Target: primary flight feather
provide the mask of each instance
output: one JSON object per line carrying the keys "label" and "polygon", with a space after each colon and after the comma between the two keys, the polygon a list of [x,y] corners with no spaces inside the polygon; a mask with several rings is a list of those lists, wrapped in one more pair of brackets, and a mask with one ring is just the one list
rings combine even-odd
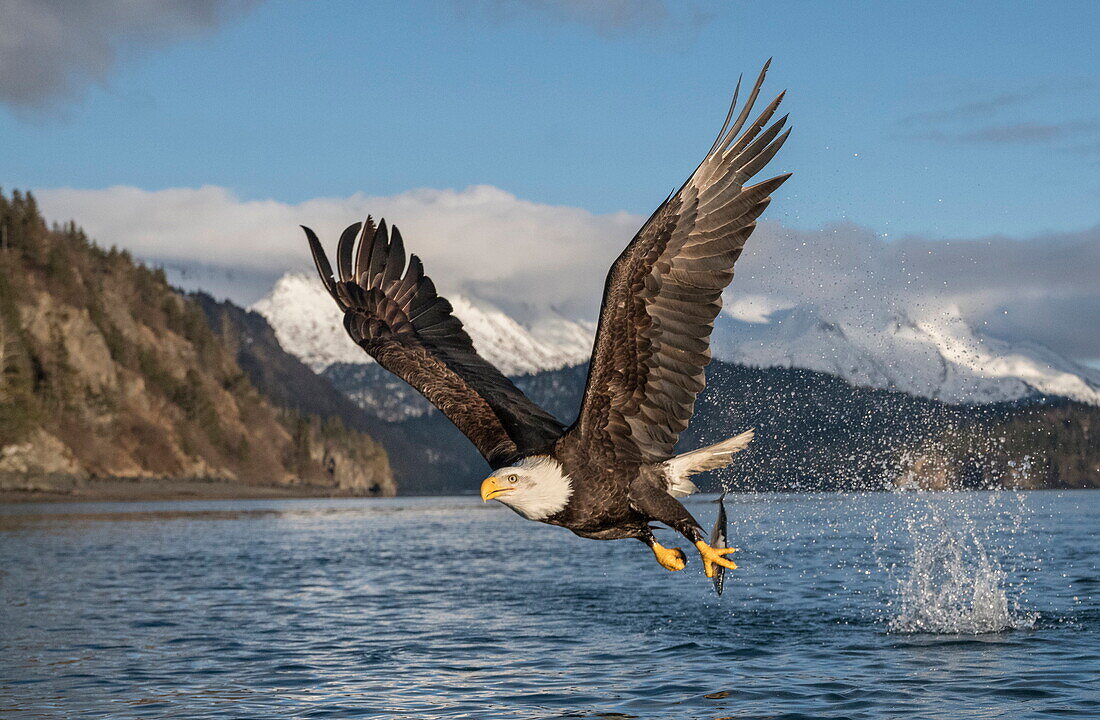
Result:
{"label": "primary flight feather", "polygon": [[385,368],[417,389],[467,436],[495,471],[481,486],[482,499],[499,501],[529,519],[564,527],[583,537],[597,539],[637,538],[647,544],[665,569],[682,570],[687,559],[682,551],[658,544],[649,523],[662,522],[685,536],[699,550],[707,576],[736,565],[726,556],[735,550],[708,544],[698,523],[676,498],[696,491],[691,474],[724,466],[753,439],[751,430],[717,444],[680,455],[672,454],[679,434],[686,429],[710,359],[710,336],[735,264],[772,194],[790,175],[784,174],[750,186],[744,185],[769,162],[788,137],[784,117],[771,122],[783,97],[782,93],[749,122],[768,67],[766,63],[736,119],[738,87],[723,127],[705,158],[679,190],[660,205],[613,264],[608,273],[584,397],[576,423],[567,428],[524,395],[508,378],[478,354],[448,301],[439,295],[416,255],[406,256],[401,232],[382,221],[351,225],[338,241],[335,274],[315,233],[304,228],[321,279],[344,315],[344,324],[351,338]]}

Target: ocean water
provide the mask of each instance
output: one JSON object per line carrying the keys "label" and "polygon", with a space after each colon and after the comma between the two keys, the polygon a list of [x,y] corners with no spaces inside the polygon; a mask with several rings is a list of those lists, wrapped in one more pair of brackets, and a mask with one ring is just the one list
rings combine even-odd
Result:
{"label": "ocean water", "polygon": [[[729,496],[730,539],[741,549],[722,598],[716,598],[695,557],[683,573],[664,572],[640,542],[590,542],[469,498],[79,504],[0,507],[0,716],[7,718],[315,718],[979,718],[1100,717],[1100,492],[1010,493],[753,494]],[[706,527],[715,515],[711,497],[688,502]]]}

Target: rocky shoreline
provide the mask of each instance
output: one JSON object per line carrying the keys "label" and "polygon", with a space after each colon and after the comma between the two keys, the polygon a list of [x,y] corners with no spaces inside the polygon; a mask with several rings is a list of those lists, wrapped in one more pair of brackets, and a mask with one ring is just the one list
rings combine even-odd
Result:
{"label": "rocky shoreline", "polygon": [[279,485],[262,485],[208,478],[83,478],[70,475],[57,474],[37,477],[19,476],[0,477],[0,504],[16,504],[46,502],[102,502],[196,500],[323,498],[328,497],[381,497],[394,495],[388,487],[353,489],[303,483]]}

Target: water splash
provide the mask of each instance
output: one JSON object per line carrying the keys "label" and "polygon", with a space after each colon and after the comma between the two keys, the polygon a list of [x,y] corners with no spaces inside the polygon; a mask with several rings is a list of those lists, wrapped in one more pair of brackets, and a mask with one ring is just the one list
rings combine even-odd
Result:
{"label": "water splash", "polygon": [[[1032,627],[1038,618],[1037,613],[1023,611],[1011,596],[1015,589],[995,552],[1003,554],[1012,547],[998,547],[993,539],[1012,535],[1021,528],[1019,513],[1008,513],[1007,526],[997,521],[998,513],[977,520],[963,505],[966,499],[940,496],[937,502],[926,502],[923,513],[918,510],[904,519],[912,545],[905,566],[898,580],[896,597],[891,605],[895,615],[886,623],[892,633],[983,634]],[[993,510],[999,493],[994,493],[989,509]]]}

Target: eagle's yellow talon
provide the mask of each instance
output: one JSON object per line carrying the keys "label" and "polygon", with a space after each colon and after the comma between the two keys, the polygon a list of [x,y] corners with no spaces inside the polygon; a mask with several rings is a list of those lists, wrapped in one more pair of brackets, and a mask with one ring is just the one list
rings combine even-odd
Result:
{"label": "eagle's yellow talon", "polygon": [[683,570],[686,564],[686,556],[679,548],[666,548],[654,541],[651,546],[658,562],[666,569],[670,571],[678,571]]}
{"label": "eagle's yellow talon", "polygon": [[737,548],[715,548],[701,540],[695,543],[699,551],[704,564],[704,569],[707,577],[714,577],[715,571],[715,566],[719,565],[728,569],[736,569],[737,565],[731,560],[727,559],[723,556],[737,551]]}

